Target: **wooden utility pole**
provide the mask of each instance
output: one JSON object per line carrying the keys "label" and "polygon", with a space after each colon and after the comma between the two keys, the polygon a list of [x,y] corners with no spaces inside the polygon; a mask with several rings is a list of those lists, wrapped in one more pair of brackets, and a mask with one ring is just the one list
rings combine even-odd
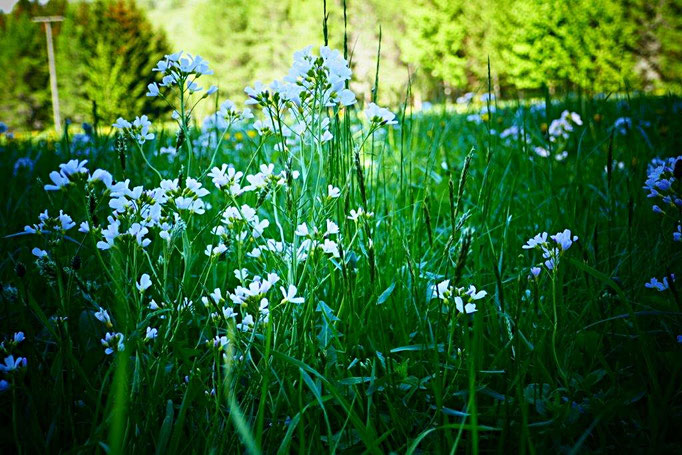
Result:
{"label": "wooden utility pole", "polygon": [[59,132],[61,128],[61,124],[57,80],[54,53],[51,22],[60,22],[64,20],[64,18],[60,16],[46,16],[44,17],[34,17],[32,22],[44,23],[45,25],[49,71],[51,91],[54,123],[56,132]]}

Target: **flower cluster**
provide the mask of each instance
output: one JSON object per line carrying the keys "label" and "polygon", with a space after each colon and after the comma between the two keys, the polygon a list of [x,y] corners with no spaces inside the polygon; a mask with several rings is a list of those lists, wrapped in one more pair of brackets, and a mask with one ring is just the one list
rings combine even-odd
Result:
{"label": "flower cluster", "polygon": [[[659,205],[654,203],[652,210],[656,213],[672,218],[677,226],[672,235],[673,242],[682,242],[682,193],[679,182],[682,178],[682,155],[665,159],[655,158],[649,164],[647,170],[647,178],[643,188],[648,191],[647,198],[660,200]],[[655,277],[645,284],[646,288],[655,289],[662,292],[670,288],[669,280],[674,281],[676,276],[670,273],[669,277],[663,277],[660,281]]]}
{"label": "flower cluster", "polygon": [[207,131],[216,130],[223,132],[230,128],[235,123],[248,120],[254,117],[250,109],[246,108],[242,110],[237,109],[235,103],[230,100],[225,100],[220,106],[217,112],[206,117],[202,123],[202,131]]}
{"label": "flower cluster", "polygon": [[[294,61],[287,75],[281,80],[275,80],[268,87],[257,81],[253,87],[244,88],[248,97],[247,104],[260,106],[264,116],[263,120],[257,120],[253,126],[261,136],[277,135],[278,139],[275,149],[282,151],[297,145],[299,141],[306,143],[322,144],[334,139],[330,129],[329,110],[356,104],[355,94],[346,86],[352,75],[350,67],[339,51],[333,50],[326,46],[320,47],[319,57],[313,53],[311,45],[294,54]],[[374,128],[397,123],[390,111],[370,103],[364,113]]]}
{"label": "flower cluster", "polygon": [[549,126],[548,131],[549,138],[551,142],[556,142],[558,138],[568,139],[575,125],[582,126],[583,124],[581,117],[577,113],[564,110],[559,118],[552,121]]}
{"label": "flower cluster", "polygon": [[338,245],[336,241],[330,239],[330,237],[339,234],[339,228],[337,224],[328,219],[326,222],[326,230],[320,231],[316,226],[309,229],[306,223],[299,224],[295,232],[296,236],[304,238],[301,247],[309,254],[311,250],[318,248],[324,253],[336,258],[340,256]]}
{"label": "flower cluster", "polygon": [[651,280],[645,284],[645,287],[651,289],[655,289],[661,292],[669,289],[670,285],[669,278],[671,282],[675,282],[675,275],[671,273],[669,277],[663,277],[660,281],[656,277],[651,278]]}
{"label": "flower cluster", "polygon": [[[285,170],[275,174],[273,164],[261,164],[258,173],[251,175],[245,175],[240,171],[236,171],[233,165],[224,164],[219,168],[214,166],[208,174],[217,189],[227,192],[227,193],[234,197],[253,191],[266,191],[273,187],[287,185],[289,176]],[[292,180],[296,180],[299,176],[299,171],[292,171],[291,176]],[[250,184],[242,186],[244,178]]]}
{"label": "flower cluster", "polygon": [[130,180],[119,182],[111,186],[109,206],[114,212],[107,218],[108,226],[101,230],[102,240],[97,243],[98,248],[104,250],[112,248],[119,237],[130,237],[141,247],[147,247],[152,240],[145,237],[152,228],[158,228],[160,237],[166,240],[170,240],[170,232],[174,226],[181,224],[184,214],[195,215],[201,215],[205,213],[206,206],[202,198],[210,193],[195,178],[187,177],[181,187],[178,179],[171,179],[162,180],[157,188],[146,190],[141,186],[130,188]]}
{"label": "flower cluster", "polygon": [[[162,89],[171,87],[177,85],[182,92],[186,91],[190,94],[204,90],[195,82],[201,75],[212,75],[213,71],[209,67],[208,62],[198,55],[194,56],[187,54],[183,55],[183,51],[167,55],[159,61],[153,71],[160,73],[163,81],[159,84],[155,82],[148,85],[148,91],[146,95],[149,97],[156,97],[162,95]],[[207,91],[204,96],[208,96],[217,91],[217,86],[211,86]]]}
{"label": "flower cluster", "polygon": [[431,286],[429,292],[429,301],[438,298],[444,303],[454,303],[456,310],[460,313],[470,314],[477,311],[476,302],[486,296],[487,292],[483,290],[477,291],[474,285],[470,285],[468,289],[463,287],[459,288],[451,285],[449,280],[445,280],[437,284]]}
{"label": "flower cluster", "polygon": [[647,179],[643,188],[649,192],[647,198],[660,199],[662,207],[658,205],[653,205],[653,212],[665,214],[667,209],[674,211],[678,211],[682,209],[682,194],[677,183],[682,179],[682,155],[664,160],[656,158],[648,165]]}
{"label": "flower cluster", "polygon": [[110,355],[116,352],[124,352],[125,348],[124,340],[125,338],[123,334],[119,332],[108,332],[105,336],[101,341],[102,346],[104,346],[105,350],[105,354]]}
{"label": "flower cluster", "polygon": [[150,130],[152,125],[147,116],[143,115],[135,118],[135,120],[131,123],[120,116],[112,126],[123,131],[124,133],[128,135],[140,145],[142,145],[149,140],[153,140],[155,136]]}
{"label": "flower cluster", "polygon": [[[572,244],[578,240],[578,236],[573,235],[568,228],[553,235],[549,236],[547,232],[540,233],[531,238],[521,248],[530,250],[534,249],[541,250],[543,259],[543,263],[547,270],[551,271],[555,269],[559,262],[561,255],[572,246]],[[534,266],[530,269],[532,277],[537,277],[541,272],[542,268],[538,266]],[[548,238],[553,241],[549,243]]]}
{"label": "flower cluster", "polygon": [[[155,348],[154,340],[166,329],[149,321],[175,318],[185,312],[214,324],[219,332],[212,344],[224,350],[229,342],[225,330],[233,327],[240,333],[256,334],[258,324],[269,322],[272,308],[287,307],[293,310],[306,302],[299,284],[312,268],[337,269],[346,250],[355,262],[359,256],[352,251],[354,242],[368,242],[372,249],[371,228],[373,213],[363,206],[346,213],[332,209],[347,189],[343,181],[327,181],[323,173],[314,175],[324,158],[322,145],[332,139],[332,124],[340,110],[357,102],[348,86],[352,71],[339,52],[322,46],[319,57],[309,47],[297,53],[291,70],[282,81],[275,81],[267,88],[261,85],[246,89],[250,104],[261,107],[263,118],[252,125],[265,136],[271,134],[278,139],[272,161],[283,156],[275,151],[290,151],[277,164],[253,162],[240,170],[228,163],[215,165],[227,129],[236,122],[246,121],[253,117],[249,109],[240,110],[229,100],[222,103],[217,113],[207,119],[198,140],[186,126],[193,106],[176,110],[174,117],[182,128],[175,145],[165,140],[159,153],[173,159],[187,143],[188,165],[179,175],[155,170],[141,146],[155,137],[150,120],[144,115],[129,121],[119,117],[114,126],[135,143],[144,160],[159,178],[150,186],[137,185],[129,179],[115,181],[111,173],[100,168],[91,173],[85,160],[72,160],[60,165],[51,175],[45,191],[69,193],[69,199],[85,203],[78,212],[82,218],[75,220],[61,209],[56,217],[44,210],[36,224],[24,228],[26,234],[54,233],[98,253],[92,257],[105,268],[125,262],[131,265],[126,269],[137,277],[124,284],[130,287],[132,300],[142,308],[135,328],[124,330],[106,302],[92,304],[88,314],[102,324],[101,344],[107,356],[148,343],[148,349]],[[154,68],[164,76],[161,84],[150,84],[148,95],[166,98],[163,87],[178,86],[182,96],[200,91],[195,79],[211,72],[204,60],[179,53],[167,56]],[[361,144],[381,126],[397,124],[395,114],[370,102],[365,106],[366,123],[358,122],[353,133],[371,131],[357,143]],[[186,261],[188,276],[197,277],[197,287],[181,288],[173,300],[166,270],[173,271],[178,254]],[[208,284],[215,271],[226,263],[238,263],[241,268],[234,271],[239,284],[227,292]],[[38,265],[58,267],[51,237],[46,250],[36,247],[32,252]],[[461,290],[454,306],[462,312],[473,312],[480,293]],[[205,155],[209,160],[196,160],[204,169],[194,170],[190,167],[193,139],[215,149]],[[202,318],[192,299],[200,298],[210,317]],[[341,220],[355,232],[344,244]],[[261,141],[263,157],[272,152],[272,144]],[[256,133],[241,124],[243,134],[255,137]],[[287,271],[285,281],[270,270]],[[75,229],[85,235],[78,239],[71,238]],[[194,267],[201,266],[204,271],[196,274]],[[278,233],[280,238],[271,238],[270,232]]]}
{"label": "flower cluster", "polygon": [[[236,321],[239,315],[239,322],[234,326],[238,330],[244,332],[251,331],[257,323],[267,323],[270,315],[270,304],[269,293],[280,280],[279,276],[275,273],[269,273],[264,277],[256,275],[249,279],[249,272],[245,269],[238,269],[233,272],[235,276],[241,283],[233,291],[227,293],[227,299],[223,297],[221,289],[217,288],[207,297],[202,297],[203,304],[208,308],[216,308],[220,311],[211,314],[211,319],[216,320],[223,319],[225,323],[231,320]],[[284,304],[288,302],[298,304],[303,303],[304,299],[297,296],[298,289],[292,284],[287,289],[280,287],[283,298],[280,303]],[[216,340],[222,341],[214,346],[226,346],[222,337],[217,337]]]}
{"label": "flower cluster", "polygon": [[[9,375],[27,367],[27,358],[20,356],[16,356],[12,353],[17,346],[26,339],[23,332],[20,331],[13,334],[11,338],[0,343],[0,351],[3,355],[7,354],[1,364],[0,362],[0,372],[5,375]],[[6,379],[0,379],[0,392],[7,390],[10,386],[10,382]]]}

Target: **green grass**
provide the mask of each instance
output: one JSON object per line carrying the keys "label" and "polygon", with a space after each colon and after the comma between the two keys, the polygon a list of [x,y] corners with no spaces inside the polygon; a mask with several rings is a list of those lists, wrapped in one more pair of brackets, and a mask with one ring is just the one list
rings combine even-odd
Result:
{"label": "green grass", "polygon": [[[316,153],[294,160],[293,169],[304,166],[321,181],[301,179],[266,196],[251,193],[238,202],[259,206],[258,215],[271,221],[263,236],[280,240],[275,214],[289,242],[298,223],[332,219],[340,226],[342,257],[331,261],[320,255],[296,265],[271,255],[253,260],[234,242],[223,256],[210,262],[202,250],[216,239],[209,231],[231,200],[202,178],[211,206],[204,215],[186,218],[187,228],[166,248],[154,229],[146,251],[125,240],[108,252],[95,249],[96,236],[69,231],[69,239],[55,235],[24,235],[3,238],[0,271],[3,286],[0,337],[22,330],[27,339],[10,351],[28,359],[27,368],[2,376],[11,386],[0,394],[0,445],[6,452],[109,451],[117,453],[221,452],[382,453],[522,452],[526,453],[642,451],[672,452],[680,449],[682,347],[675,338],[682,333],[679,291],[662,293],[643,287],[650,278],[680,271],[680,246],[672,241],[674,222],[654,213],[642,187],[651,158],[677,156],[681,148],[680,98],[636,96],[617,99],[562,98],[545,113],[533,113],[510,101],[479,126],[438,106],[428,113],[400,112],[396,129],[383,127],[360,148],[356,167],[350,127],[357,124],[355,110],[333,118],[334,140]],[[111,136],[94,135],[90,146],[75,146],[72,133],[59,140],[1,140],[2,235],[20,232],[47,208],[52,216],[63,208],[78,223],[95,215],[106,227],[108,197],[99,188],[89,196],[77,187],[47,194],[42,188],[52,170],[70,158],[88,159],[88,169],[102,168],[150,189],[159,181],[130,142],[123,170]],[[270,293],[270,319],[254,332],[239,333],[232,322],[211,320],[200,299],[220,287],[224,296],[238,284],[232,270],[243,267],[256,274],[277,271],[282,279]],[[273,150],[272,142],[233,134],[219,149],[215,163],[233,163],[237,170],[255,174],[260,163],[275,163],[276,172],[288,166],[286,157]],[[538,254],[520,247],[541,230],[551,234],[569,227],[580,238],[562,257],[555,275],[543,271],[537,281],[528,278],[530,267],[541,261]],[[532,148],[545,142],[542,125],[558,117],[565,108],[580,114],[584,123],[559,145],[569,153],[563,161],[536,156]],[[471,316],[427,297],[429,286],[445,279],[488,291]],[[171,129],[143,146],[147,159],[165,178],[188,177],[184,148],[173,162],[156,152],[176,139]],[[115,330],[126,334],[126,351],[107,357],[99,341],[108,329],[92,316],[100,306],[110,310]],[[516,122],[525,126],[528,141],[504,141],[487,130],[501,131]],[[279,284],[296,283],[305,303],[280,305]],[[611,126],[621,115],[650,125],[621,136]],[[211,160],[210,151],[194,150],[191,177],[198,177]],[[354,224],[346,215],[361,205],[375,215],[365,223]],[[218,334],[230,337],[227,360],[208,341]],[[155,285],[141,297],[134,284],[142,273],[149,273]],[[344,190],[339,200],[321,203],[328,182]],[[15,161],[27,156],[36,164],[14,173]],[[143,342],[147,325],[159,328],[156,341]],[[35,260],[33,246],[49,251],[49,259]],[[147,309],[150,297],[167,305],[155,312]],[[608,157],[625,165],[606,174]],[[194,301],[194,312],[181,307],[184,298]],[[463,180],[461,170],[469,153],[472,159]]]}

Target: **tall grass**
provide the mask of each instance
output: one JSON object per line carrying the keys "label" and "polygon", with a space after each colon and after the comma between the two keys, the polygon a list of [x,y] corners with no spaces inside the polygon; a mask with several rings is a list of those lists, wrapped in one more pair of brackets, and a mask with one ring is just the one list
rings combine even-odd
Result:
{"label": "tall grass", "polygon": [[[333,140],[325,144],[302,145],[295,154],[275,150],[273,141],[233,128],[216,148],[196,146],[201,132],[183,119],[181,132],[159,131],[137,151],[133,143],[94,131],[83,145],[68,130],[59,141],[2,139],[2,246],[2,337],[23,330],[27,340],[5,349],[28,359],[27,367],[8,374],[9,388],[0,394],[2,425],[0,444],[7,452],[103,451],[116,453],[219,452],[275,453],[516,451],[524,453],[631,450],[661,452],[679,450],[680,378],[680,299],[675,288],[661,294],[643,286],[652,277],[680,271],[680,250],[670,241],[675,226],[654,214],[642,188],[649,160],[680,153],[680,99],[636,95],[625,98],[567,98],[546,104],[546,112],[535,112],[519,101],[500,103],[481,125],[447,109],[415,113],[405,100],[395,128],[382,127],[358,141],[359,108],[330,112]],[[270,224],[263,236],[296,243],[294,232],[302,221],[322,227],[331,218],[340,226],[339,258],[250,258],[245,254],[262,240],[250,236],[243,245],[233,239],[227,253],[209,259],[202,251],[216,240],[210,231],[225,208],[243,203],[212,188],[205,215],[185,219],[186,227],[167,245],[155,234],[146,250],[127,242],[110,251],[98,251],[95,234],[16,235],[46,207],[52,215],[63,208],[76,220],[105,225],[109,199],[96,191],[43,192],[46,176],[62,162],[77,157],[112,172],[115,178],[152,188],[163,178],[203,177],[204,187],[212,187],[206,173],[212,164],[233,163],[236,169],[252,175],[263,162],[288,172],[287,185],[245,197]],[[239,283],[232,270],[244,267],[255,275],[277,270],[284,283],[296,284],[304,304],[279,303],[279,289],[272,291],[269,319],[242,333],[230,319],[208,317],[218,306],[200,301],[216,288],[231,292]],[[553,271],[528,277],[540,255],[520,248],[536,232],[570,229],[580,238]],[[532,145],[547,144],[546,123],[566,109],[579,113],[585,123],[559,144],[569,155],[561,161],[536,155]],[[475,286],[488,292],[471,315],[456,311],[453,304],[430,298],[430,287],[448,278],[457,287]],[[106,356],[99,340],[109,330],[92,315],[100,306],[108,308],[126,339],[125,350]],[[611,125],[625,114],[638,126],[620,136]],[[520,121],[525,131],[515,139],[500,139],[499,131]],[[144,295],[134,287],[142,273],[149,273],[154,284]],[[335,202],[324,200],[327,184],[339,187],[343,196]],[[158,152],[165,145],[177,145],[178,155],[173,161]],[[351,208],[375,213],[372,218],[347,219]],[[217,333],[230,340],[221,351],[212,342]],[[147,326],[158,328],[158,338],[145,342]],[[29,253],[37,245],[49,254],[38,260]],[[33,163],[31,168],[14,166],[24,156]],[[166,305],[149,311],[149,298]],[[291,179],[292,170],[301,170],[300,180]],[[373,95],[379,90],[379,64]]]}

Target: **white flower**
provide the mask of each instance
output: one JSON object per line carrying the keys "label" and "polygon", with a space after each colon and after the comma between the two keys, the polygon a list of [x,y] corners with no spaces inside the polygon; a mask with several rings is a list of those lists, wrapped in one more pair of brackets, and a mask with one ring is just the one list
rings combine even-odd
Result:
{"label": "white flower", "polygon": [[329,254],[336,258],[340,257],[338,246],[336,242],[329,239],[325,239],[323,243],[320,246],[324,253]]}
{"label": "white flower", "polygon": [[215,288],[213,292],[209,294],[210,296],[217,305],[223,301],[224,301],[221,290],[219,288]]}
{"label": "white flower", "polygon": [[158,334],[158,330],[156,328],[148,327],[147,327],[146,331],[146,335],[144,341],[147,341],[152,340],[156,338]]}
{"label": "white flower", "polygon": [[215,257],[219,256],[226,251],[227,251],[227,246],[221,243],[215,247],[214,246],[209,244],[206,248],[204,252],[206,256],[211,257]]}
{"label": "white flower", "polygon": [[37,248],[33,248],[32,253],[32,254],[38,258],[46,257],[48,255],[47,251],[40,249],[36,247]]}
{"label": "white flower", "polygon": [[300,304],[304,302],[304,297],[296,297],[297,290],[296,286],[290,284],[287,289],[280,287],[280,290],[283,296],[282,303],[291,302],[289,303]]}
{"label": "white flower", "polygon": [[550,237],[561,247],[561,249],[565,251],[571,247],[572,243],[578,240],[578,236],[572,236],[570,229],[566,229]]}
{"label": "white flower", "polygon": [[349,106],[355,104],[356,100],[355,95],[351,90],[347,89],[342,89],[338,94],[338,98],[340,103],[345,106]]}
{"label": "white flower", "polygon": [[59,223],[60,221],[62,231],[66,231],[71,229],[72,228],[76,225],[75,223],[70,216],[66,214],[65,214],[61,209],[58,217]]}
{"label": "white flower", "polygon": [[469,289],[465,293],[470,296],[472,300],[478,300],[486,296],[487,292],[483,290],[477,292],[475,286],[471,285],[470,285]]}
{"label": "white flower", "polygon": [[248,331],[252,328],[254,324],[254,320],[252,315],[248,314],[242,319],[242,322],[237,324],[236,328],[244,332]]}
{"label": "white flower", "polygon": [[244,103],[248,105],[253,104],[258,104],[263,95],[267,92],[267,87],[260,82],[261,81],[256,81],[253,88],[249,87],[245,87],[244,91],[250,98]]}
{"label": "white flower", "polygon": [[329,141],[333,139],[333,135],[327,130],[326,129],[320,139],[321,142],[324,143]]}
{"label": "white flower", "polygon": [[334,199],[340,197],[341,193],[341,190],[337,187],[332,186],[334,185],[328,185],[328,197]]}
{"label": "white flower", "polygon": [[78,231],[82,233],[87,233],[91,230],[87,221],[83,221],[80,225]]}
{"label": "white flower", "polygon": [[97,248],[103,250],[109,249],[114,246],[114,242],[116,238],[118,238],[120,234],[119,229],[120,225],[120,221],[115,219],[111,215],[108,219],[110,224],[102,231],[102,235],[105,241],[99,241],[97,244]]}
{"label": "white flower", "polygon": [[534,151],[537,155],[541,157],[546,158],[550,156],[550,152],[546,149],[542,147],[538,146],[537,145],[534,149]]}
{"label": "white flower", "polygon": [[143,237],[149,232],[147,227],[142,226],[141,224],[136,222],[132,224],[128,231],[128,234],[134,237],[138,245],[144,248],[148,246],[152,241]]}
{"label": "white flower", "polygon": [[159,95],[159,88],[158,84],[154,82],[155,83],[152,83],[148,84],[147,89],[148,87],[148,91],[146,94],[147,97],[155,97]]}
{"label": "white flower", "polygon": [[356,210],[358,211],[351,209],[350,214],[347,218],[353,221],[358,221],[360,217],[364,215],[364,211],[361,206]]}
{"label": "white flower", "polygon": [[43,186],[46,191],[57,191],[66,186],[71,182],[68,177],[56,171],[52,171],[49,175],[50,179],[52,180],[53,184],[47,184]]}
{"label": "white flower", "polygon": [[443,300],[447,300],[447,299],[450,294],[450,280],[445,280],[435,285],[431,286],[430,299],[439,298]]}
{"label": "white flower", "polygon": [[395,115],[387,109],[380,107],[374,103],[369,103],[368,107],[365,109],[364,113],[366,117],[370,122],[375,123],[379,125],[383,125],[385,124],[390,125],[397,124],[397,121],[393,119],[395,119]]}
{"label": "white flower", "polygon": [[545,232],[538,234],[532,238],[528,240],[526,244],[521,247],[524,249],[532,249],[538,246],[540,246],[546,243],[547,241],[548,234]]}
{"label": "white flower", "polygon": [[463,300],[460,296],[456,296],[454,300],[455,300],[455,306],[458,311],[467,314],[473,313],[477,311],[476,304],[472,302],[471,302],[464,304]]}
{"label": "white flower", "polygon": [[245,268],[241,268],[243,269],[236,269],[234,270],[234,274],[237,279],[241,281],[245,281],[248,278],[249,274],[248,270]]}
{"label": "white flower", "polygon": [[121,117],[119,117],[116,122],[112,125],[114,128],[121,129],[127,129],[132,127],[132,124],[128,121],[124,119]]}
{"label": "white flower", "polygon": [[15,359],[13,355],[9,355],[4,359],[4,363],[0,363],[0,371],[6,373],[16,370],[21,367],[26,367],[27,363],[26,358],[22,357],[18,357]]}
{"label": "white flower", "polygon": [[310,234],[306,223],[301,223],[303,224],[298,225],[294,234],[301,237],[306,237]]}
{"label": "white flower", "polygon": [[137,290],[143,293],[152,285],[152,283],[148,274],[144,273],[136,284]]}
{"label": "white flower", "polygon": [[232,307],[224,307],[222,310],[223,315],[225,319],[232,319],[236,318],[237,314]]}
{"label": "white flower", "polygon": [[107,311],[101,307],[100,306],[99,311],[98,311],[94,313],[94,315],[99,321],[103,323],[109,327],[113,326],[112,325],[111,319]]}
{"label": "white flower", "polygon": [[330,220],[326,220],[326,227],[327,227],[326,231],[325,236],[338,234],[339,232],[339,228],[337,224]]}
{"label": "white flower", "polygon": [[110,355],[117,351],[121,352],[125,350],[124,341],[124,335],[121,333],[106,333],[105,338],[100,340],[102,344],[105,348],[105,354]]}

